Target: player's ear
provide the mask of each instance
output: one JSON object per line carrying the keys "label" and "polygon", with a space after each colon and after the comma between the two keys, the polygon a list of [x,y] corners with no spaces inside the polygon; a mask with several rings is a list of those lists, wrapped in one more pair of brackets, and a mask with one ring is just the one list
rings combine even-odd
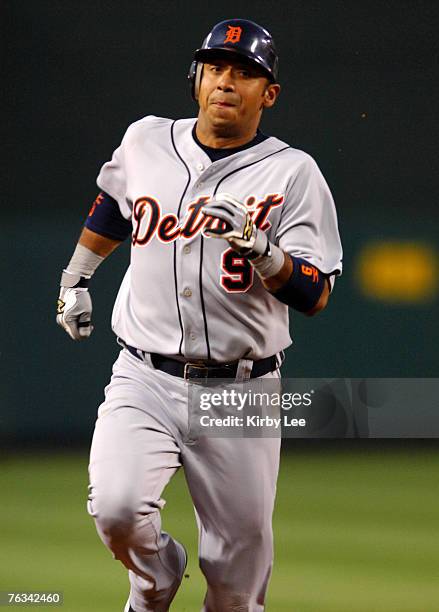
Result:
{"label": "player's ear", "polygon": [[279,95],[281,88],[279,84],[275,83],[269,83],[266,87],[263,96],[263,107],[268,108],[273,106],[276,100]]}

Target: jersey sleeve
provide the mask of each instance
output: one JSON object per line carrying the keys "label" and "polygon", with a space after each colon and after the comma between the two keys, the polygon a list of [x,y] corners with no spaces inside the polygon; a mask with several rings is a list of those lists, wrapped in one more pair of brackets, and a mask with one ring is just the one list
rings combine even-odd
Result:
{"label": "jersey sleeve", "polygon": [[97,184],[100,189],[111,197],[117,202],[120,212],[125,219],[130,219],[132,211],[131,207],[126,197],[127,182],[125,158],[126,156],[126,150],[129,145],[129,136],[130,128],[128,128],[119,147],[114,152],[110,161],[106,162],[102,167],[97,178]]}
{"label": "jersey sleeve", "polygon": [[285,194],[285,201],[276,233],[276,242],[281,249],[293,256],[302,258],[314,265],[322,272],[330,276],[337,275],[342,273],[342,248],[339,233],[335,205],[329,188],[315,161],[309,155],[305,154],[305,158],[292,178]]}

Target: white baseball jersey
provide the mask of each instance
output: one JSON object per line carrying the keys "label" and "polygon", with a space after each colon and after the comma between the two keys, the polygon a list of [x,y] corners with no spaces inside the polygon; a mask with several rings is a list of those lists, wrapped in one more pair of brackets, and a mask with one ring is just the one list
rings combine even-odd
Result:
{"label": "white baseball jersey", "polygon": [[201,208],[214,194],[227,192],[247,205],[258,228],[266,232],[269,240],[291,255],[303,258],[329,276],[341,273],[342,252],[334,203],[329,189],[314,160],[307,154],[273,137],[213,163],[192,136],[195,118],[177,120],[148,116],[130,126],[111,160],[103,165],[97,180],[98,187],[117,200],[122,215],[133,223],[131,262],[121,285],[113,310],[112,325],[114,332],[127,343],[142,350],[179,358],[228,362],[244,358],[257,360],[274,354],[290,345],[288,308],[265,289],[248,261],[232,250],[224,239],[206,238],[202,232],[206,224],[214,221],[201,215]]}

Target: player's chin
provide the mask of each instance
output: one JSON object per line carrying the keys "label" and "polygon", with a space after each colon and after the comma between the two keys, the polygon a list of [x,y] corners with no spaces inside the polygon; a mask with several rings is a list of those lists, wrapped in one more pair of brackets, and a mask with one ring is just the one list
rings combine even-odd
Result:
{"label": "player's chin", "polygon": [[214,104],[209,105],[209,113],[212,118],[220,120],[229,121],[236,121],[238,115],[238,111],[236,106],[229,106]]}

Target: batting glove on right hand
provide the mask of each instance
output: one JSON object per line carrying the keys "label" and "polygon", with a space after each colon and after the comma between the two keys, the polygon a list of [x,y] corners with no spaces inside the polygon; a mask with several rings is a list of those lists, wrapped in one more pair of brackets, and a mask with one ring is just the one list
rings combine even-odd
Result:
{"label": "batting glove on right hand", "polygon": [[231,247],[236,251],[244,255],[261,255],[265,253],[268,244],[268,240],[264,232],[258,230],[252,220],[248,208],[229,194],[225,193],[221,193],[211,198],[210,202],[203,207],[201,211],[203,215],[211,217],[220,221],[220,225],[214,228],[209,226],[203,231],[204,236],[215,238],[222,238],[228,241]]}
{"label": "batting glove on right hand", "polygon": [[92,304],[91,298],[87,287],[89,279],[81,276],[64,271],[61,280],[61,288],[58,300],[56,321],[69,335],[74,340],[79,340],[87,338],[91,335],[93,328],[91,324]]}

